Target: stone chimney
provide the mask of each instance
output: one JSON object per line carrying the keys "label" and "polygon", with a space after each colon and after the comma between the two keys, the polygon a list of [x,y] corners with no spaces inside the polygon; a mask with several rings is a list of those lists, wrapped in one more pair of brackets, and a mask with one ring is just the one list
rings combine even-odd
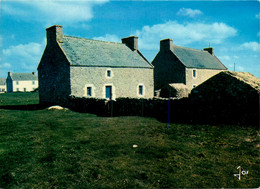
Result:
{"label": "stone chimney", "polygon": [[11,77],[12,76],[12,72],[8,72],[8,77]]}
{"label": "stone chimney", "polygon": [[210,47],[206,48],[205,48],[202,50],[209,52],[213,57],[214,55],[214,48]]}
{"label": "stone chimney", "polygon": [[164,39],[160,41],[160,51],[164,51],[173,50],[173,40],[169,38],[168,39]]}
{"label": "stone chimney", "polygon": [[137,50],[138,50],[138,37],[136,36],[129,36],[131,37],[123,38],[121,39],[123,44],[127,44],[125,45],[128,46],[132,51]]}
{"label": "stone chimney", "polygon": [[54,25],[48,28],[46,28],[47,36],[47,44],[50,44],[57,41],[62,41],[63,36],[62,27],[61,25]]}

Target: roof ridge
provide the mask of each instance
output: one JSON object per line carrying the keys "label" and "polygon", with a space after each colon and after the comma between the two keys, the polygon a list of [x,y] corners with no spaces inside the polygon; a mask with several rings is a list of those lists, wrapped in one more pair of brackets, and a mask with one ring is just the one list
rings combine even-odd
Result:
{"label": "roof ridge", "polygon": [[174,47],[183,48],[184,49],[197,51],[202,52],[206,52],[208,51],[204,51],[202,50],[196,49],[185,47],[174,45],[172,46]]}
{"label": "roof ridge", "polygon": [[71,36],[63,35],[64,37],[71,38],[81,39],[84,40],[93,41],[105,43],[118,44],[123,45],[123,43],[115,42],[103,41],[101,40],[91,39],[80,37]]}

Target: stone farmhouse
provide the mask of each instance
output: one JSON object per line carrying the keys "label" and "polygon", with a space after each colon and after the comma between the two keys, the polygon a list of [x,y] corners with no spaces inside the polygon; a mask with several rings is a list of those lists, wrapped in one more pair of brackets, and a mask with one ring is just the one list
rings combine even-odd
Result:
{"label": "stone farmhouse", "polygon": [[93,40],[82,38],[63,35],[62,26],[58,25],[54,25],[46,29],[47,33],[47,44],[38,66],[39,82],[39,91],[40,103],[61,103],[66,102],[69,96],[105,99],[115,99],[120,97],[141,98],[152,98],[154,95],[154,90],[153,67],[140,52],[138,49],[138,37],[134,36],[122,39],[122,43],[117,43]]}
{"label": "stone farmhouse", "polygon": [[0,78],[0,93],[2,93],[6,92],[6,78]]}
{"label": "stone farmhouse", "polygon": [[7,92],[29,92],[35,90],[37,87],[38,89],[38,78],[35,72],[29,73],[16,73],[8,72],[8,75],[6,79],[6,88]]}
{"label": "stone farmhouse", "polygon": [[[193,88],[197,86],[211,77],[220,72],[227,69],[221,62],[214,54],[214,50],[212,47],[206,48],[203,51],[189,48],[186,48],[174,45],[172,39],[165,39],[160,41],[160,50],[152,62],[152,64],[154,67],[154,74],[155,90],[159,90],[162,89],[162,95],[164,92],[165,97],[169,96],[176,97],[187,96]],[[179,91],[184,91],[184,94],[178,94]]]}

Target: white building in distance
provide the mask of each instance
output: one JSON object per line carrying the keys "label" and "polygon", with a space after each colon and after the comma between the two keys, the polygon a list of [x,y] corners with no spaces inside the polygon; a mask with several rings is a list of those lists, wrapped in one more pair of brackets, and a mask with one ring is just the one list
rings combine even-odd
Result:
{"label": "white building in distance", "polygon": [[29,92],[35,90],[37,87],[38,89],[38,78],[35,72],[29,73],[16,73],[8,72],[8,75],[6,81],[6,88],[7,92]]}

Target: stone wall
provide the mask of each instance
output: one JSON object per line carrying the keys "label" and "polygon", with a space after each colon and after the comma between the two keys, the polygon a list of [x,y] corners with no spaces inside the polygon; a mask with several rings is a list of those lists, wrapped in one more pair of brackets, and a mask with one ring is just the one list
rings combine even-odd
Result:
{"label": "stone wall", "polygon": [[49,43],[46,48],[43,54],[42,58],[38,67],[38,73],[39,91],[39,95],[40,103],[47,104],[58,104],[62,102],[67,99],[67,97],[71,94],[70,87],[70,76],[69,63],[57,43]]}
{"label": "stone wall", "polygon": [[[199,85],[208,79],[222,71],[224,70],[203,69],[200,69],[186,68],[186,84],[189,89],[193,89],[194,87]],[[193,70],[196,70],[196,77],[193,77]]]}
{"label": "stone wall", "polygon": [[181,83],[186,84],[185,66],[182,64],[172,52],[168,50],[169,51],[160,51],[155,58],[152,63],[154,67],[154,72],[155,90],[156,90],[160,89],[166,85],[170,84],[171,83]]}
{"label": "stone wall", "polygon": [[[79,97],[87,97],[87,87],[92,87],[92,94],[91,98],[105,98],[105,86],[110,85],[112,86],[112,95],[113,99],[121,97],[142,98],[151,98],[154,96],[153,75],[153,69],[137,68],[119,68],[97,67],[87,67],[71,66],[70,72],[71,82],[71,95]],[[138,95],[138,85],[143,85],[144,89],[144,95]],[[110,70],[111,78],[106,75],[108,70]]]}

